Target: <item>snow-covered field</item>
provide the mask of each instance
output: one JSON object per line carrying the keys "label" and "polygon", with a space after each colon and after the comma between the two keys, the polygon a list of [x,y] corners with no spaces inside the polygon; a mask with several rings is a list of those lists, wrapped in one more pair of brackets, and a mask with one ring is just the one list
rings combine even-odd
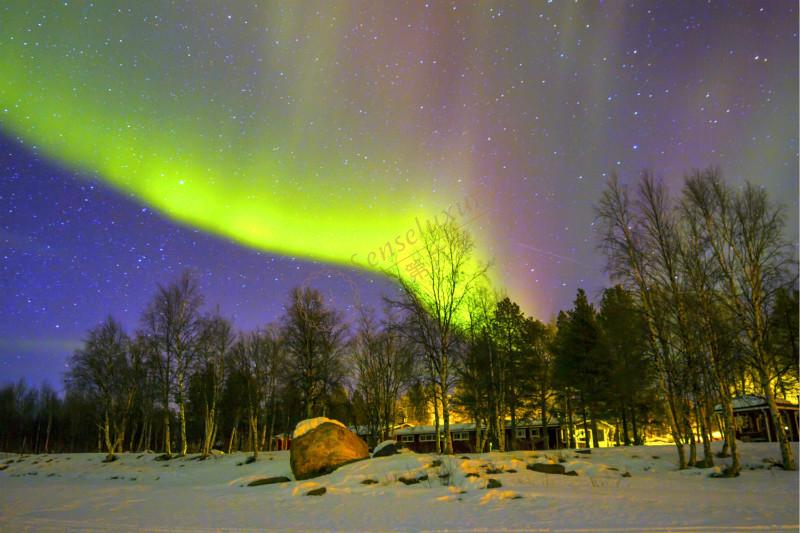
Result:
{"label": "snow-covered field", "polygon": [[[547,452],[515,452],[447,457],[410,453],[356,462],[318,479],[249,487],[248,482],[271,476],[291,476],[288,452],[264,453],[256,463],[244,464],[245,453],[199,461],[191,457],[155,462],[155,454],[122,454],[117,462],[102,464],[103,454],[18,456],[5,453],[0,459],[0,467],[13,459],[0,474],[0,531],[250,531],[273,530],[314,531],[335,529],[353,531],[419,530],[638,531],[746,531],[798,530],[798,473],[769,468],[768,460],[779,460],[777,444],[742,444],[743,474],[737,479],[713,479],[708,469],[676,470],[672,446],[657,446],[594,450],[588,456],[570,450]],[[578,476],[552,475],[527,470],[527,464],[560,461],[567,471],[574,470]],[[307,491],[324,486],[327,492],[320,496],[306,496]],[[502,486],[485,488],[492,478]]]}

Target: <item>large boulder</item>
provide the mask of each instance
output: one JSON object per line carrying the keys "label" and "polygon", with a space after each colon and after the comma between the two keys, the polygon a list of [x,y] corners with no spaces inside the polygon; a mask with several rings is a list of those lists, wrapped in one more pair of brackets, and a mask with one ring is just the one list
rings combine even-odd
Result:
{"label": "large boulder", "polygon": [[337,421],[322,417],[300,422],[296,428],[290,448],[290,465],[296,480],[304,480],[329,473],[343,465],[369,457],[368,445],[361,439]]}

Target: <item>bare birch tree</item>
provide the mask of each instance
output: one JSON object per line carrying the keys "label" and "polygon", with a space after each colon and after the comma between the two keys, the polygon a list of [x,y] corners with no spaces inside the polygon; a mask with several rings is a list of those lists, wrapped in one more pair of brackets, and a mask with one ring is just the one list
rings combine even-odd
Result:
{"label": "bare birch tree", "polygon": [[342,349],[344,345],[346,327],[338,312],[326,306],[321,293],[314,289],[306,287],[292,290],[283,323],[283,337],[287,353],[287,364],[290,376],[302,395],[306,419],[324,412],[323,398],[340,379],[342,374]]}
{"label": "bare birch tree", "polygon": [[397,328],[390,324],[382,328],[378,323],[372,311],[364,309],[361,313],[358,330],[353,340],[352,359],[356,380],[356,389],[363,400],[368,428],[375,442],[388,438],[395,423],[397,402],[402,391],[410,380],[413,362],[412,351],[407,342],[400,335]]}
{"label": "bare birch tree", "polygon": [[450,405],[449,394],[456,374],[453,367],[459,341],[459,327],[466,322],[468,297],[484,279],[487,267],[476,263],[474,255],[474,243],[467,231],[462,229],[453,221],[431,227],[422,235],[419,246],[409,261],[415,266],[414,275],[401,274],[399,263],[394,272],[387,272],[399,283],[404,297],[389,303],[413,317],[413,323],[417,330],[418,343],[427,360],[435,382],[434,388],[441,408],[444,435],[445,439],[443,450],[444,454],[452,454],[452,441],[450,435]]}
{"label": "bare birch tree", "polygon": [[639,298],[646,322],[650,346],[658,376],[658,382],[672,436],[677,449],[679,468],[683,469],[687,467],[684,444],[686,426],[683,422],[683,409],[680,393],[682,383],[670,335],[664,304],[658,301],[659,287],[655,284],[650,259],[652,251],[648,250],[643,235],[642,220],[635,216],[627,190],[615,176],[609,181],[597,208],[598,218],[602,225],[603,235],[600,248],[606,253],[608,271],[613,278],[621,280],[634,289]]}
{"label": "bare birch tree", "polygon": [[143,318],[143,332],[151,341],[153,365],[158,375],[164,412],[164,450],[167,455],[171,455],[170,424],[170,403],[173,399],[178,406],[181,440],[181,455],[186,455],[188,447],[186,432],[186,407],[189,372],[195,353],[197,340],[200,332],[200,318],[199,309],[203,301],[196,279],[186,270],[177,281],[165,286],[158,286],[156,296],[145,312]]}
{"label": "bare birch tree", "polygon": [[113,460],[117,450],[121,449],[123,443],[134,393],[134,383],[131,377],[129,355],[130,340],[123,330],[121,325],[109,316],[104,322],[89,332],[83,348],[77,350],[71,358],[67,381],[68,385],[86,391],[101,404],[101,419],[98,424],[102,432],[102,439],[107,452],[107,461]]}
{"label": "bare birch tree", "polygon": [[733,349],[730,339],[731,333],[735,334],[730,312],[724,305],[720,293],[721,272],[714,257],[714,253],[707,237],[702,213],[696,208],[691,198],[691,187],[686,187],[679,207],[685,244],[681,256],[682,269],[685,273],[688,285],[692,321],[700,332],[698,348],[704,353],[712,376],[711,385],[715,387],[722,411],[722,429],[724,436],[723,455],[730,455],[732,459],[727,475],[737,476],[741,469],[734,422],[732,382],[738,351]]}
{"label": "bare birch tree", "polygon": [[202,320],[200,339],[198,346],[198,361],[197,378],[202,382],[203,418],[204,433],[201,454],[203,458],[208,457],[215,442],[218,429],[218,407],[227,373],[229,354],[235,338],[233,333],[231,324],[217,313]]}
{"label": "bare birch tree", "polygon": [[742,334],[747,343],[746,356],[766,399],[780,446],[784,470],[797,470],[796,464],[775,399],[773,383],[779,373],[771,364],[773,359],[769,351],[769,317],[779,290],[794,281],[791,247],[783,235],[784,223],[783,211],[770,202],[765,191],[748,183],[739,191],[733,190],[722,181],[714,168],[690,177],[686,180],[685,199],[687,204],[703,220],[704,236],[711,248],[722,279],[722,300],[736,318],[742,329]]}
{"label": "bare birch tree", "polygon": [[244,381],[244,396],[246,400],[248,429],[248,443],[250,450],[253,454],[253,459],[257,459],[260,447],[259,438],[259,431],[265,396],[268,355],[266,342],[259,332],[254,332],[247,334],[241,334],[239,339],[232,348],[232,359]]}

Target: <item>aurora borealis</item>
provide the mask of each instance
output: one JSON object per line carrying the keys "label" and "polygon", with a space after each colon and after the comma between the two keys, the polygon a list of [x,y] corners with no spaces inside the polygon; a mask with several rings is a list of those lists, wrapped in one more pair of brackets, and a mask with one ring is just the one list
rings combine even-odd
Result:
{"label": "aurora borealis", "polygon": [[154,285],[188,266],[201,272],[209,304],[218,304],[244,328],[267,322],[277,313],[290,286],[312,278],[342,303],[351,301],[354,288],[376,306],[386,281],[352,266],[370,267],[366,258],[425,221],[470,205],[462,217],[477,239],[481,257],[493,261],[494,282],[535,315],[547,320],[583,287],[593,296],[606,282],[592,227],[592,206],[610,172],[630,180],[646,167],[673,184],[690,169],[718,164],[729,180],[760,183],[786,204],[793,241],[797,241],[798,14],[794,2],[210,2],[9,1],[0,3],[0,152],[3,260],[0,370],[9,380],[25,375],[57,382],[64,358],[89,326],[111,311],[132,328]]}

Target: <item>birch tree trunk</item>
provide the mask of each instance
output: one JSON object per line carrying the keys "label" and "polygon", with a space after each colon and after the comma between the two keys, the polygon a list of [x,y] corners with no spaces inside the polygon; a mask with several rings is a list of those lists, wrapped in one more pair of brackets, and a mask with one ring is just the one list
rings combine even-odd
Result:
{"label": "birch tree trunk", "polygon": [[689,457],[688,466],[695,466],[697,463],[697,455],[696,440],[692,424],[689,409],[687,406],[684,416],[685,427],[686,429],[685,434],[688,435],[690,446],[690,452]]}
{"label": "birch tree trunk", "polygon": [[711,448],[711,443],[709,437],[710,430],[709,421],[705,414],[706,410],[704,405],[700,406],[700,402],[695,402],[695,416],[699,423],[703,445],[703,468],[709,468],[713,466],[713,454]]}
{"label": "birch tree trunk", "polygon": [[202,444],[201,449],[201,458],[204,459],[208,457],[208,443],[210,435],[211,427],[210,427],[208,402],[204,402],[204,431]]}
{"label": "birch tree trunk", "polygon": [[682,470],[687,468],[687,465],[682,434],[679,428],[678,414],[675,405],[675,399],[673,394],[666,392],[667,387],[665,386],[663,377],[659,379],[659,385],[662,390],[667,405],[665,410],[667,414],[668,422],[675,445],[677,450],[679,467]]}
{"label": "birch tree trunk", "polygon": [[476,416],[473,417],[473,422],[475,426],[476,430],[475,437],[475,447],[476,445],[475,453],[482,453],[481,441],[482,435],[480,419]]}
{"label": "birch tree trunk", "polygon": [[443,428],[444,434],[444,440],[445,438],[443,453],[447,455],[452,455],[453,451],[452,446],[452,441],[450,431],[450,419],[449,400],[446,389],[446,384],[442,384],[442,396],[441,400],[442,404]]}
{"label": "birch tree trunk", "polygon": [[433,381],[431,385],[433,392],[433,399],[434,417],[435,439],[435,453],[440,454],[442,450],[441,443],[440,435],[439,412],[439,407],[438,400],[436,392],[436,385]]}
{"label": "birch tree trunk", "polygon": [[133,452],[134,448],[134,443],[138,424],[135,421],[131,427],[131,430],[129,444],[128,450]]}
{"label": "birch tree trunk", "polygon": [[52,424],[52,415],[50,412],[48,415],[48,420],[46,428],[46,434],[44,447],[44,451],[45,453],[49,453],[49,443]]}
{"label": "birch tree trunk", "polygon": [[540,400],[540,404],[542,427],[543,437],[542,444],[544,450],[550,450],[549,438],[549,434],[547,424],[548,423],[547,416],[547,404],[546,397],[543,392]]}
{"label": "birch tree trunk", "polygon": [[164,423],[164,452],[167,456],[171,456],[171,446],[170,423],[170,415],[168,410],[165,406]]}
{"label": "birch tree trunk", "polygon": [[575,431],[573,417],[573,411],[571,405],[570,396],[571,395],[567,394],[566,399],[566,405],[568,416],[568,429],[569,433],[568,438],[568,448],[576,448],[577,446],[575,435]]}
{"label": "birch tree trunk", "polygon": [[236,433],[236,423],[235,423],[231,431],[227,451],[228,456],[232,453],[233,445]]}
{"label": "birch tree trunk", "polygon": [[258,418],[257,413],[251,413],[249,417],[249,439],[251,443],[253,455],[253,459],[258,459],[259,446],[258,439],[259,435]]}
{"label": "birch tree trunk", "polygon": [[584,434],[584,447],[589,448],[591,447],[589,439],[589,431],[587,413],[586,406],[583,398],[583,394],[581,391],[580,403],[581,401],[582,418]]}
{"label": "birch tree trunk", "polygon": [[269,432],[268,451],[272,452],[274,449],[273,441],[274,439],[275,415],[275,403],[273,399],[270,419]]}
{"label": "birch tree trunk", "polygon": [[139,436],[139,440],[136,449],[138,451],[143,451],[143,447],[145,442],[145,438],[148,432],[148,423],[147,418],[144,417],[142,430]]}
{"label": "birch tree trunk", "polygon": [[[722,390],[722,402],[725,432],[725,442],[729,450],[731,457],[731,465],[729,468],[729,475],[734,476],[738,475],[741,469],[738,451],[738,446],[736,440],[736,431],[733,410],[733,403],[730,395],[729,390]],[[720,387],[724,389],[728,389],[727,385],[720,383]]]}
{"label": "birch tree trunk", "polygon": [[114,455],[113,445],[111,440],[110,429],[110,424],[109,417],[107,409],[104,415],[103,428],[103,438],[104,442],[107,452],[107,459],[111,459]]}
{"label": "birch tree trunk", "polygon": [[763,370],[759,368],[759,377],[761,381],[761,385],[765,395],[781,452],[783,460],[783,466],[784,470],[798,470],[784,426],[782,418],[778,409],[769,379]]}

